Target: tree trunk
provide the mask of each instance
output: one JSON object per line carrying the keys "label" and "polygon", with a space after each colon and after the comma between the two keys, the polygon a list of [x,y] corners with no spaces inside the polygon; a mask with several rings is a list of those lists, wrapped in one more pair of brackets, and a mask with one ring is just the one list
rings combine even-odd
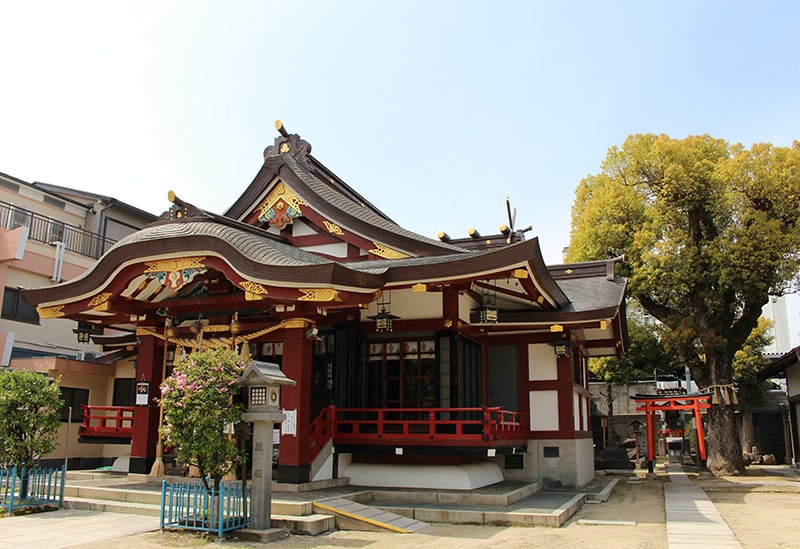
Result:
{"label": "tree trunk", "polygon": [[710,472],[716,476],[729,475],[741,475],[745,473],[741,444],[733,406],[721,404],[714,404],[708,411],[707,415],[708,433],[708,452],[707,467]]}
{"label": "tree trunk", "polygon": [[18,469],[18,477],[20,482],[19,487],[19,497],[20,503],[24,501],[28,498],[30,475],[30,469],[24,466]]}
{"label": "tree trunk", "polygon": [[613,391],[613,387],[611,383],[607,383],[606,403],[607,407],[607,414],[610,418],[614,413],[614,409],[613,411],[615,396]]}

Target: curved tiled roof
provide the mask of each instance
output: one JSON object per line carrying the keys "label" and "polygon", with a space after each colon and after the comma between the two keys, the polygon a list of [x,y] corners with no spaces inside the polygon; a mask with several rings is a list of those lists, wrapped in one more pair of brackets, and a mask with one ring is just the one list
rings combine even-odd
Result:
{"label": "curved tiled roof", "polygon": [[156,223],[126,237],[113,246],[92,268],[79,277],[57,286],[26,290],[26,300],[36,304],[49,303],[87,294],[105,285],[123,266],[152,261],[155,256],[183,257],[209,255],[219,257],[233,269],[252,280],[286,286],[304,286],[313,285],[376,290],[388,286],[408,285],[423,280],[444,280],[460,278],[480,277],[488,273],[528,266],[548,299],[558,307],[568,303],[568,299],[550,276],[541,260],[536,239],[503,248],[439,256],[341,263],[294,247],[263,231],[229,225],[206,219],[182,219],[177,221]]}
{"label": "curved tiled roof", "polygon": [[384,216],[380,215],[364,204],[359,204],[309,172],[294,158],[289,155],[285,155],[284,161],[294,174],[311,192],[307,193],[295,189],[315,209],[340,225],[365,238],[390,243],[396,248],[412,255],[414,249],[422,245],[441,254],[465,253],[464,248],[422,236],[399,226]]}

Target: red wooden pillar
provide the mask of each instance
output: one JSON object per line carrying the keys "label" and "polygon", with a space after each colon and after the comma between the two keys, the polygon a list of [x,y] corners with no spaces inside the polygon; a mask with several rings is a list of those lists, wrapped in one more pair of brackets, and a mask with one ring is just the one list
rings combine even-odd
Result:
{"label": "red wooden pillar", "polygon": [[[297,383],[293,386],[284,386],[281,390],[281,409],[288,415],[284,420],[280,442],[277,481],[297,484],[310,481],[310,427],[312,419],[311,414],[311,376],[313,352],[312,342],[306,338],[306,327],[285,329],[283,345],[282,372]],[[285,432],[291,428],[294,423],[294,434]]]}
{"label": "red wooden pillar", "polygon": [[163,375],[164,346],[160,340],[151,336],[141,336],[142,340],[138,347],[138,356],[136,372],[136,382],[144,381],[149,382],[149,397],[147,406],[135,406],[133,418],[133,432],[131,446],[131,455],[129,469],[131,473],[149,474],[153,463],[155,459],[160,411],[155,399],[160,396],[159,389]]}
{"label": "red wooden pillar", "polygon": [[646,408],[647,435],[648,445],[648,472],[653,473],[654,469],[656,450],[656,432],[655,411],[652,409],[650,401],[645,402]]}
{"label": "red wooden pillar", "polygon": [[698,448],[698,457],[702,464],[704,465],[707,458],[702,418],[700,404],[700,398],[693,400],[693,409],[697,428]]}

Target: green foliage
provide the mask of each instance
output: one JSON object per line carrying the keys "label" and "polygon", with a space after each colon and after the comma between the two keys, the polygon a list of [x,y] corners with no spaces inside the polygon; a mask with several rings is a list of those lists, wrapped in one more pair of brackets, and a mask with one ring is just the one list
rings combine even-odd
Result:
{"label": "green foliage", "polygon": [[600,394],[604,397],[610,415],[613,415],[613,405],[618,388],[652,376],[656,369],[663,373],[671,373],[678,367],[671,360],[660,340],[660,329],[658,325],[642,323],[640,315],[628,315],[628,327],[629,345],[627,350],[620,358],[612,357],[599,357],[590,359],[589,368],[600,380],[606,383],[606,390]]}
{"label": "green foliage", "polygon": [[231,350],[218,348],[196,352],[178,359],[175,363],[171,376],[162,383],[160,404],[163,408],[164,418],[161,434],[166,445],[174,447],[179,461],[198,467],[203,480],[210,476],[214,481],[214,488],[218,489],[221,478],[234,469],[243,457],[232,436],[232,426],[240,421],[244,406],[238,401],[238,380],[247,365]]}
{"label": "green foliage", "polygon": [[[651,315],[664,325],[663,342],[667,349],[688,366],[700,388],[734,382],[733,359],[757,325],[763,306],[771,295],[778,295],[797,288],[797,275],[800,264],[800,143],[778,148],[768,144],[755,144],[749,149],[704,135],[677,140],[664,135],[632,135],[619,147],[610,148],[601,173],[586,177],[577,188],[568,261],[596,260],[625,254],[629,293]],[[728,461],[741,463],[741,454],[732,425],[732,415],[712,412],[709,420],[727,422],[711,426],[717,438],[715,447]]]}
{"label": "green foliage", "polygon": [[25,469],[33,467],[40,457],[53,451],[56,447],[57,435],[61,422],[61,411],[63,404],[60,395],[59,386],[60,380],[51,381],[47,376],[27,370],[2,370],[0,374],[0,464]]}
{"label": "green foliage", "polygon": [[659,339],[660,329],[654,325],[647,325],[629,316],[628,326],[629,346],[621,358],[611,357],[602,357],[590,359],[589,366],[592,372],[601,380],[614,386],[623,386],[652,376],[655,369],[664,372],[671,373],[675,368]]}
{"label": "green foliage", "polygon": [[770,362],[764,355],[764,350],[774,339],[771,333],[771,329],[774,323],[762,318],[757,326],[749,336],[742,349],[736,352],[733,362],[733,368],[734,372],[733,379],[737,387],[737,396],[741,407],[745,410],[750,410],[764,404],[767,399],[771,383],[767,381],[758,381],[756,373]]}

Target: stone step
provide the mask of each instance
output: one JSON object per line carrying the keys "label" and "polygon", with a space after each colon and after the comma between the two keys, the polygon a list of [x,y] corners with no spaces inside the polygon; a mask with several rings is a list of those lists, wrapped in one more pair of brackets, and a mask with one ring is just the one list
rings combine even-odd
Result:
{"label": "stone step", "polygon": [[[545,504],[543,510],[539,504],[527,504],[526,500],[531,497],[548,499],[547,495],[541,495],[542,483],[535,482],[506,491],[486,491],[482,493],[369,489],[353,487],[353,492],[344,492],[340,497],[422,522],[434,522],[536,526],[559,526],[565,523],[589,497],[583,494],[568,501],[569,497]],[[65,490],[65,507],[154,516],[159,516],[161,492],[157,482],[146,475],[111,475],[107,472],[69,472]],[[312,499],[319,494],[308,493],[308,500],[286,489],[284,499],[272,492],[271,516],[277,521],[275,526],[295,532],[314,535],[337,527],[337,519],[323,509],[314,510]],[[615,483],[611,483],[602,493],[593,495],[600,501],[606,500]],[[172,483],[198,480],[177,477],[166,479]],[[330,487],[314,485],[318,490]],[[304,492],[302,485],[296,492]],[[346,485],[338,481],[337,487]]]}
{"label": "stone step", "polygon": [[[134,506],[138,505],[153,506],[160,508],[161,498],[161,492],[138,490],[126,490],[122,488],[105,486],[83,486],[65,485],[64,491],[65,501],[85,501],[127,504]],[[273,498],[271,502],[271,513],[280,515],[293,516],[301,516],[313,514],[313,504],[309,501],[302,501],[284,500]]]}
{"label": "stone step", "polygon": [[504,510],[500,507],[481,509],[460,508],[451,505],[446,507],[428,506],[409,507],[409,506],[384,503],[372,503],[376,508],[391,512],[419,521],[429,523],[469,524],[507,526],[520,526],[531,527],[535,526],[552,527],[560,527],[582,507],[586,499],[585,494],[578,494],[551,511],[540,511]]}
{"label": "stone step", "polygon": [[336,529],[336,519],[333,515],[323,514],[314,514],[302,516],[271,514],[271,523],[273,528],[281,528],[295,534],[312,535],[316,535]]}
{"label": "stone step", "polygon": [[[313,514],[302,516],[273,513],[271,519],[273,529],[283,529],[292,533],[304,535],[318,535],[336,528],[336,520],[333,515]],[[160,517],[161,505],[153,505],[80,498],[65,498],[64,508],[149,516]]]}
{"label": "stone step", "polygon": [[109,500],[94,499],[71,497],[69,498],[65,497],[64,502],[64,508],[69,509],[89,510],[107,512],[127,514],[151,516],[159,517],[161,510],[160,504],[156,505],[141,503],[125,502]]}
{"label": "stone step", "polygon": [[78,486],[66,484],[64,488],[64,492],[65,498],[72,499],[102,500],[112,502],[124,502],[138,504],[160,505],[161,501],[161,492],[134,490],[129,490],[104,486]]}

